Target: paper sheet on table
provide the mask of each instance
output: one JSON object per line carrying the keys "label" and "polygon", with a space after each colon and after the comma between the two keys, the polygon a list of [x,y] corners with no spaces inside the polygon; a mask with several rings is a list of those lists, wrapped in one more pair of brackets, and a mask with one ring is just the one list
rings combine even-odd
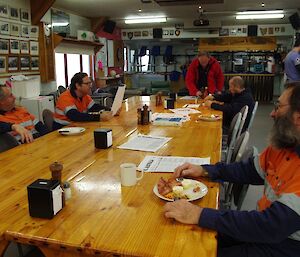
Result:
{"label": "paper sheet on table", "polygon": [[188,108],[178,108],[174,109],[171,109],[169,110],[176,114],[182,115],[186,115],[184,116],[191,114],[198,114],[196,113],[200,114],[201,112],[197,110]]}
{"label": "paper sheet on table", "polygon": [[197,96],[184,96],[179,99],[186,100],[194,100],[198,98]]}
{"label": "paper sheet on table", "polygon": [[122,86],[119,86],[116,94],[111,108],[112,113],[113,117],[121,107],[122,106],[122,102],[124,97],[126,85]]}
{"label": "paper sheet on table", "polygon": [[210,157],[205,158],[191,157],[166,156],[146,156],[140,164],[139,163],[138,170],[139,170],[147,172],[174,172],[175,168],[181,165],[186,162],[188,162],[197,165],[210,164]]}
{"label": "paper sheet on table", "polygon": [[171,113],[153,113],[151,118],[153,122],[153,120],[157,119],[155,118],[178,118],[182,119],[182,122],[185,122],[190,120],[190,117],[187,115]]}
{"label": "paper sheet on table", "polygon": [[158,150],[165,144],[173,138],[169,137],[160,137],[148,135],[137,135],[137,136],[129,140],[125,143],[119,146],[118,147],[118,148],[123,149],[135,150],[144,151],[155,152]]}

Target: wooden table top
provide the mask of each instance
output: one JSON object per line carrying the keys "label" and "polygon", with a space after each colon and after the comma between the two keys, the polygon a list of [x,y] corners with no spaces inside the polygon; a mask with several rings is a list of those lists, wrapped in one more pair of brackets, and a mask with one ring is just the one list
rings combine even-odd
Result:
{"label": "wooden table top", "polygon": [[[133,97],[124,103],[121,115],[107,122],[95,122],[75,124],[86,128],[85,133],[75,136],[62,136],[56,131],[38,139],[34,143],[20,146],[0,154],[1,173],[0,188],[1,223],[0,230],[7,240],[36,245],[48,256],[83,256],[93,255],[110,256],[216,256],[217,243],[215,237],[216,233],[196,226],[184,225],[165,218],[163,214],[164,201],[155,196],[152,189],[160,177],[170,177],[165,173],[147,173],[137,185],[132,187],[124,187],[120,186],[119,165],[125,162],[132,162],[138,165],[147,154],[159,155],[204,157],[211,156],[211,164],[220,159],[221,137],[221,121],[211,122],[197,121],[197,115],[181,127],[152,126],[136,126],[137,118],[136,109],[143,103],[150,104],[150,108],[155,111],[162,110],[160,106],[155,108],[153,100],[149,102],[146,98]],[[66,206],[51,220],[29,217],[26,186],[38,178],[50,178],[50,172],[48,166],[55,161],[59,161],[64,164],[63,175],[63,180],[69,180],[72,188],[72,198],[66,202]],[[155,153],[119,149],[116,147],[138,133],[172,137],[172,140]],[[108,149],[94,149],[93,130],[100,127],[113,129],[113,146]],[[202,179],[209,189],[207,196],[192,203],[205,207],[217,208],[219,188],[218,184]],[[203,108],[202,113],[210,112],[217,113]],[[178,106],[183,104],[179,101]]]}

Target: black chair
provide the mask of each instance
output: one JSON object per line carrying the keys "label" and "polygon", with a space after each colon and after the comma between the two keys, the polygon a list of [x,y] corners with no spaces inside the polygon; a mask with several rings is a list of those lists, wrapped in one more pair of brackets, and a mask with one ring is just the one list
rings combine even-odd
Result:
{"label": "black chair", "polygon": [[0,134],[0,152],[3,152],[10,149],[15,147],[19,145],[18,141],[11,135],[8,133],[2,133],[4,134]]}
{"label": "black chair", "polygon": [[44,124],[45,124],[49,131],[53,131],[53,129],[54,115],[52,111],[48,109],[44,109],[42,115]]}

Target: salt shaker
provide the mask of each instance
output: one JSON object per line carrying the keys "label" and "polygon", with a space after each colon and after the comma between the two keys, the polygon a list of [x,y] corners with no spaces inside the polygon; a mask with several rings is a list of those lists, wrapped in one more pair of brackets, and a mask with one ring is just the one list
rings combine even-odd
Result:
{"label": "salt shaker", "polygon": [[68,182],[64,182],[63,185],[63,187],[65,195],[65,200],[69,200],[71,197],[71,192],[70,183]]}

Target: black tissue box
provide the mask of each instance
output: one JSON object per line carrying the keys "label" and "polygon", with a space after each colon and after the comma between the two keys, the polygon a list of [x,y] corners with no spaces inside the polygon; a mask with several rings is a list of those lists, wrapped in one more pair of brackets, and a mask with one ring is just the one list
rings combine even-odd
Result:
{"label": "black tissue box", "polygon": [[62,190],[60,184],[58,180],[38,179],[27,187],[29,210],[30,216],[35,217],[52,219],[62,208]]}
{"label": "black tissue box", "polygon": [[107,129],[101,128],[103,129],[98,129],[94,130],[94,140],[95,148],[101,149],[105,149],[110,147],[111,145],[112,147],[112,131],[111,129]]}

